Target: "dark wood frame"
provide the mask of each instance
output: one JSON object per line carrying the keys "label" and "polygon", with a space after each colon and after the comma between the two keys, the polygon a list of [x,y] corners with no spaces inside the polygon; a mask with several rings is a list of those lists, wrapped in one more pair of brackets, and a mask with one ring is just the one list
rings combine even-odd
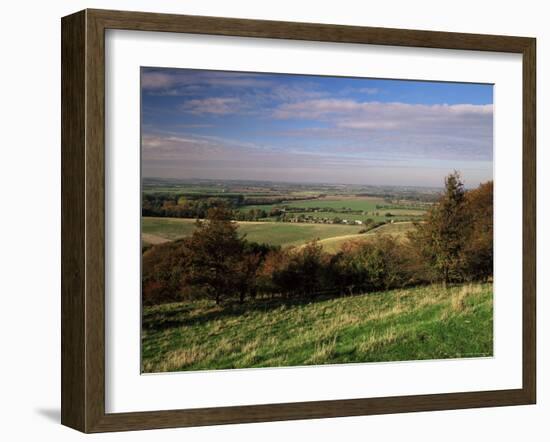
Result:
{"label": "dark wood frame", "polygon": [[[536,40],[532,38],[317,24],[98,10],[86,10],[62,18],[62,367],[62,401],[61,420],[63,424],[84,432],[98,432],[331,417],[528,404],[534,404],[536,399],[536,156]],[[105,81],[105,29],[153,31],[384,45],[518,53],[523,55],[523,386],[519,389],[292,403],[108,414],[105,410],[105,326],[104,282],[105,218],[105,142]]]}

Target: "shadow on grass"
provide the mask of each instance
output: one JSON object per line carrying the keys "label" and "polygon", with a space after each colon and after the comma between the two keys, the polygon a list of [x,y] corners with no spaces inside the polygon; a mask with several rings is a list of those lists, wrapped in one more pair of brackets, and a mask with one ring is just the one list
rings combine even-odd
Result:
{"label": "shadow on grass", "polygon": [[[358,290],[353,294],[346,294],[340,291],[301,297],[292,299],[279,296],[271,298],[248,299],[243,305],[237,301],[228,302],[217,306],[213,304],[204,304],[199,307],[191,301],[187,303],[183,302],[171,305],[170,309],[146,311],[144,310],[142,316],[142,329],[150,331],[162,331],[173,328],[200,325],[215,320],[237,317],[250,312],[268,312],[283,307],[288,308],[312,304],[335,299],[350,298],[367,295],[371,296],[382,295],[388,291],[380,290]],[[418,288],[434,285],[429,283],[421,283],[390,289],[392,290]],[[446,290],[450,289],[461,284],[453,284],[448,286]],[[207,310],[201,313],[195,313],[200,310]]]}
{"label": "shadow on grass", "polygon": [[[365,292],[349,295],[318,295],[314,297],[307,297],[295,299],[290,299],[279,297],[271,299],[261,299],[249,300],[243,304],[236,302],[227,303],[218,306],[212,305],[207,307],[205,306],[201,308],[209,310],[200,314],[193,314],[194,309],[191,304],[175,304],[170,310],[162,311],[144,311],[142,318],[142,329],[152,331],[162,331],[173,328],[198,325],[204,324],[210,321],[235,317],[251,312],[267,312],[281,308],[281,307],[288,308],[326,301],[334,299],[347,298],[365,295]],[[373,295],[382,292],[372,292]]]}

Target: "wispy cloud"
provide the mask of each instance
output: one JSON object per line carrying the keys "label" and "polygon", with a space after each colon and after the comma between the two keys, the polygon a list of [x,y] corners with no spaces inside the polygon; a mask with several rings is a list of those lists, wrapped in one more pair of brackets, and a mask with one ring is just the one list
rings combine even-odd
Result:
{"label": "wispy cloud", "polygon": [[177,82],[177,77],[168,73],[164,72],[146,72],[141,75],[141,85],[142,89],[146,90],[154,90],[165,89],[173,87]]}
{"label": "wispy cloud", "polygon": [[142,89],[147,93],[156,95],[173,96],[187,96],[207,88],[266,88],[271,87],[272,83],[258,75],[254,74],[208,71],[209,72],[190,70],[165,70],[161,72],[154,70],[144,70],[141,75],[141,79]]}
{"label": "wispy cloud", "polygon": [[374,95],[379,93],[381,91],[377,88],[370,88],[366,87],[368,88],[360,88],[359,87],[358,92],[364,93],[370,95]]}
{"label": "wispy cloud", "polygon": [[237,112],[245,107],[245,104],[238,98],[212,97],[208,97],[210,98],[187,100],[181,107],[182,111],[191,113],[197,115],[209,114],[218,115],[228,114]]}
{"label": "wispy cloud", "polygon": [[473,116],[483,116],[492,117],[493,109],[492,104],[483,105],[461,104],[449,105],[445,104],[429,105],[394,102],[385,103],[372,101],[364,102],[348,99],[329,98],[325,99],[308,100],[296,103],[285,103],[278,107],[273,114],[275,118],[285,119],[296,118],[313,120],[331,118],[341,118],[340,122],[359,120],[366,120],[390,121],[398,122],[402,125],[410,122],[422,120],[427,121]]}
{"label": "wispy cloud", "polygon": [[390,148],[402,153],[404,148],[419,155],[428,154],[433,158],[449,157],[451,151],[455,158],[492,159],[493,123],[493,105],[456,104],[452,105],[443,104],[431,105],[399,103],[364,102],[345,99],[322,99],[285,104],[274,110],[274,117],[282,120],[323,122],[323,127],[310,127],[292,131],[287,135],[296,137],[337,138],[355,145],[383,148]]}

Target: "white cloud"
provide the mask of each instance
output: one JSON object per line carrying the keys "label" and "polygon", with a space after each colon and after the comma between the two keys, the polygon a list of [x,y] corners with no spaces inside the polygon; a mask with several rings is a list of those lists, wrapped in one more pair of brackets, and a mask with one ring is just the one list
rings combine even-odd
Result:
{"label": "white cloud", "polygon": [[344,128],[355,129],[395,129],[399,127],[399,123],[395,121],[380,121],[358,120],[353,120],[349,121],[343,121],[338,123],[338,127]]}
{"label": "white cloud", "polygon": [[463,115],[481,115],[492,116],[493,106],[489,105],[457,104],[453,105],[441,104],[435,105],[413,104],[394,102],[385,103],[381,102],[361,102],[350,99],[341,99],[327,98],[302,101],[295,103],[286,103],[278,107],[274,113],[274,117],[282,119],[298,118],[310,120],[332,118],[348,119],[364,118],[400,122],[405,123],[412,118],[416,120],[425,119],[443,119]]}
{"label": "white cloud", "polygon": [[272,86],[271,82],[256,74],[238,73],[215,71],[200,71],[181,69],[174,69],[161,72],[153,70],[145,70],[141,76],[141,84],[144,91],[156,95],[179,96],[185,96],[194,93],[208,87],[213,88],[267,88]]}
{"label": "white cloud", "polygon": [[363,93],[370,95],[374,95],[379,93],[381,91],[377,88],[370,88],[366,87],[368,88],[361,88],[357,91]]}
{"label": "white cloud", "polygon": [[453,104],[430,105],[400,103],[364,102],[348,99],[318,99],[280,105],[273,113],[273,117],[284,120],[302,120],[308,123],[303,127],[289,130],[284,134],[289,139],[314,141],[319,149],[326,145],[334,152],[338,151],[344,154],[352,152],[376,152],[389,151],[401,158],[412,158],[483,161],[491,161],[493,154],[493,105]]}
{"label": "white cloud", "polygon": [[208,114],[220,115],[232,113],[235,113],[245,107],[245,105],[239,98],[223,97],[208,97],[210,98],[188,100],[181,106],[181,110],[197,115]]}
{"label": "white cloud", "polygon": [[461,153],[475,157],[492,158],[493,105],[453,104],[431,105],[401,103],[363,102],[347,99],[318,99],[280,105],[273,113],[274,118],[285,120],[301,120],[318,123],[320,127],[303,129],[302,133],[304,137],[312,136],[339,137],[343,140],[355,139],[369,145],[375,139],[380,145],[395,148],[416,143],[416,151],[429,150],[437,155],[437,149],[445,150],[446,146],[457,149],[457,155],[464,157]]}
{"label": "white cloud", "polygon": [[172,75],[167,73],[155,72],[149,72],[147,73],[143,73],[141,77],[141,87],[147,90],[154,90],[165,89],[173,87],[177,82],[176,77]]}

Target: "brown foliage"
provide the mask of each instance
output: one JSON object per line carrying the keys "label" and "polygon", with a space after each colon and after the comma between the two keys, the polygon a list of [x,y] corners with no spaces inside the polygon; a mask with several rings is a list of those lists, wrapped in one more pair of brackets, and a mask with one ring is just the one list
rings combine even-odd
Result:
{"label": "brown foliage", "polygon": [[146,305],[180,301],[182,299],[181,280],[185,266],[187,253],[187,249],[184,241],[176,241],[174,242],[154,246],[145,251],[142,257],[142,302]]}
{"label": "brown foliage", "polygon": [[467,192],[466,197],[467,210],[470,212],[471,222],[468,240],[464,249],[464,258],[465,270],[470,279],[483,279],[492,276],[493,272],[493,182],[491,181],[480,185],[477,189]]}
{"label": "brown foliage", "polygon": [[493,182],[484,183],[474,190],[465,191],[459,176],[456,172],[446,178],[446,190],[440,199],[428,213],[424,223],[417,225],[417,229],[408,237],[419,252],[420,258],[425,264],[425,269],[430,279],[441,281],[445,284],[452,282],[457,282],[487,278],[492,275],[493,259]]}
{"label": "brown foliage", "polygon": [[411,246],[390,235],[380,235],[368,241],[348,242],[342,248],[341,252],[334,256],[331,263],[333,271],[328,273],[335,281],[340,291],[352,294],[357,291],[361,292],[394,288],[423,282],[422,275],[418,270],[417,261],[417,256]]}

